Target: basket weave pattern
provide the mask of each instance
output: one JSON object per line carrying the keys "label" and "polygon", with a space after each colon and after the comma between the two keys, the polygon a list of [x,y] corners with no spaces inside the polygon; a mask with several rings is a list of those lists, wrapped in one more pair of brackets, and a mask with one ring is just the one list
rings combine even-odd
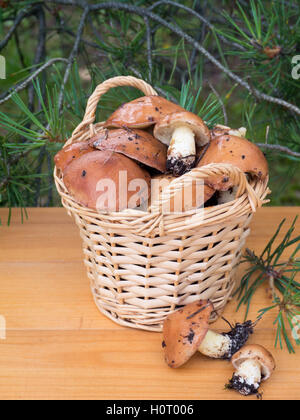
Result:
{"label": "basket weave pattern", "polygon": [[[235,286],[235,272],[249,229],[251,218],[256,209],[266,202],[265,198],[268,193],[267,180],[249,183],[244,173],[232,165],[214,164],[194,169],[188,173],[174,180],[162,195],[162,202],[152,203],[148,211],[127,210],[117,213],[99,213],[81,206],[68,192],[63,182],[61,173],[55,168],[54,178],[64,206],[74,218],[83,241],[84,259],[96,304],[102,313],[121,325],[155,331],[161,331],[163,319],[179,306],[184,305],[199,299],[211,299],[215,307],[214,318],[221,314]],[[238,187],[235,200],[225,204],[206,208],[201,212],[190,211],[183,214],[163,214],[162,204],[168,197],[183,188],[184,182],[196,179],[204,179],[213,175],[229,176]],[[152,87],[141,80],[131,77],[115,77],[98,86],[88,102],[86,112],[82,122],[75,130],[67,145],[73,142],[87,140],[101,129],[103,123],[94,124],[95,114],[98,102],[103,94],[113,87],[122,86],[132,86],[138,88],[146,95],[156,94]]]}

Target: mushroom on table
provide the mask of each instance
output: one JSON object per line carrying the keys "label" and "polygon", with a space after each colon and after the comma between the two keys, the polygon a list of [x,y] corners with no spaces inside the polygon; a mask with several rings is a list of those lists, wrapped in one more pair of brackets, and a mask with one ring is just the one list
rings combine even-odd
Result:
{"label": "mushroom on table", "polygon": [[275,369],[275,362],[271,353],[261,345],[255,344],[245,346],[233,356],[231,362],[235,369],[235,371],[232,377],[226,387],[228,389],[233,389],[244,395],[258,394],[258,391],[261,381],[266,381],[271,375]]}
{"label": "mushroom on table", "polygon": [[201,300],[196,302],[189,304],[169,315],[165,320],[163,326],[163,345],[166,361],[169,366],[175,368],[179,367],[185,363],[195,354],[197,350],[205,355],[213,358],[228,359],[244,345],[253,331],[253,325],[251,321],[247,321],[242,324],[237,323],[228,333],[218,333],[208,328],[210,316],[213,310],[213,304],[208,300]]}

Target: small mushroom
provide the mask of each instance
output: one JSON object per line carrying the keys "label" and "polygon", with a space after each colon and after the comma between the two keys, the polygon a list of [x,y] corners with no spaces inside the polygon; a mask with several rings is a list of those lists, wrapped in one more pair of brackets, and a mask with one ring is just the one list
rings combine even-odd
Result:
{"label": "small mushroom", "polygon": [[189,304],[174,312],[165,319],[163,326],[163,339],[162,346],[164,350],[166,363],[173,368],[177,368],[181,366],[189,360],[197,350],[201,342],[205,336],[208,330],[208,326],[210,315],[213,309],[213,306],[211,302],[207,300],[202,300]]}
{"label": "small mushroom", "polygon": [[[172,194],[169,194],[169,199],[166,203],[162,203],[162,211],[165,211],[169,213],[178,212],[184,212],[201,207],[212,197],[215,192],[211,187],[196,180],[185,180],[181,189],[177,187],[173,190]],[[158,175],[152,178],[151,197],[151,203],[157,202],[158,197],[161,202],[162,200],[162,193],[170,184],[174,180],[178,178],[170,174]]]}
{"label": "small mushroom", "polygon": [[232,389],[236,390],[243,395],[246,396],[253,394],[259,395],[258,391],[261,381],[266,381],[271,375],[276,367],[274,359],[271,353],[262,346],[257,344],[254,344],[245,346],[233,356],[231,361],[235,369],[235,372],[226,387],[228,389]]}
{"label": "small mushroom", "polygon": [[241,127],[237,129],[233,129],[227,126],[226,126],[219,124],[218,123],[211,131],[211,138],[213,139],[221,135],[231,135],[245,138],[246,134],[246,130],[247,131],[245,127]]}
{"label": "small mushroom", "polygon": [[87,142],[83,141],[84,142],[77,142],[65,147],[62,149],[55,155],[54,160],[56,167],[63,172],[70,163],[74,160],[83,155],[92,151],[94,151],[94,149],[90,143],[91,142]]}
{"label": "small mushroom", "polygon": [[153,95],[144,96],[122,105],[109,117],[104,125],[107,128],[119,127],[120,128],[124,127],[133,128],[146,128],[155,124],[159,121],[166,115],[171,113],[185,111],[182,107],[171,102],[162,97]]}
{"label": "small mushroom", "polygon": [[167,147],[156,139],[149,133],[138,129],[130,129],[115,129],[111,130],[105,129],[100,132],[91,141],[95,149],[113,151],[124,154],[124,155],[133,159],[145,165],[150,168],[153,168],[160,172],[166,172]]}
{"label": "small mushroom", "polygon": [[233,354],[237,352],[246,342],[253,331],[253,325],[251,321],[247,321],[242,324],[237,323],[229,332],[221,334],[209,329],[208,323],[213,309],[213,304],[208,300],[200,300],[200,301],[189,304],[169,315],[164,322],[163,327],[163,341],[162,346],[164,349],[166,362],[171,367],[179,367],[185,363],[197,350],[208,357],[230,360]]}
{"label": "small mushroom", "polygon": [[210,141],[210,131],[201,118],[190,112],[185,111],[181,112],[177,112],[167,115],[156,124],[154,128],[154,136],[164,144],[169,145],[167,161],[167,171],[170,171],[175,176],[180,176],[194,167],[196,159],[196,146],[202,146],[206,144]]}
{"label": "small mushroom", "polygon": [[97,150],[79,157],[67,166],[63,174],[63,180],[70,194],[81,204],[90,209],[101,211],[120,211],[127,208],[136,208],[147,202],[151,193],[151,180],[147,171],[142,168],[131,159],[121,154],[110,151],[101,151]]}
{"label": "small mushroom", "polygon": [[[211,163],[230,163],[249,175],[249,176],[263,180],[268,176],[268,164],[262,151],[255,144],[244,138],[231,135],[225,135],[223,134],[212,139],[210,144],[198,163],[197,167],[201,167]],[[216,176],[206,180],[207,184],[219,191],[226,191],[233,186],[232,181],[227,177]]]}

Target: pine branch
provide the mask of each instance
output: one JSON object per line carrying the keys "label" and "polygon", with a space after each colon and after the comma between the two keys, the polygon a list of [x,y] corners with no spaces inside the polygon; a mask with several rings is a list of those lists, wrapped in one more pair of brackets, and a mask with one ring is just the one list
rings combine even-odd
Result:
{"label": "pine branch", "polygon": [[[157,15],[148,10],[148,9],[121,3],[113,2],[94,4],[89,7],[89,11],[110,10],[123,10],[130,13],[134,13],[142,17],[146,16],[150,19],[157,22],[179,36],[201,53],[220,70],[245,89],[258,100],[262,100],[282,106],[290,111],[300,115],[300,108],[280,98],[275,97],[266,94],[253,87],[247,82],[222,65],[218,60],[193,38],[178,27],[171,24]],[[85,2],[81,3],[76,3],[70,0],[44,0],[48,3],[52,3],[70,6],[75,6],[83,8],[87,7]]]}
{"label": "pine branch", "polygon": [[24,89],[35,79],[39,76],[39,74],[49,67],[58,62],[61,62],[68,63],[68,60],[63,58],[53,58],[48,61],[37,70],[30,75],[26,80],[15,86],[9,89],[9,92],[6,92],[0,100],[0,104],[1,104],[11,99],[14,94]]}

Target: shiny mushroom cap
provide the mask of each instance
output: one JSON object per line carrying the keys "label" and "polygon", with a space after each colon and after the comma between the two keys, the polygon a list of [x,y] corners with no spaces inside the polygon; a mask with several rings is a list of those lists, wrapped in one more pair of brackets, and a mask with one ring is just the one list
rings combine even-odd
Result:
{"label": "shiny mushroom cap", "polygon": [[[268,164],[263,153],[255,144],[244,138],[231,135],[223,135],[213,138],[210,144],[198,163],[197,167],[201,167],[213,163],[228,163],[238,167],[242,171],[252,176],[262,180],[265,180],[268,175]],[[226,177],[215,177],[206,181],[209,185],[217,190],[225,191],[232,187],[232,182]]]}
{"label": "shiny mushroom cap", "polygon": [[124,154],[124,155],[133,159],[151,168],[153,168],[161,172],[166,172],[167,147],[155,138],[150,133],[137,129],[116,129],[112,130],[104,129],[91,140],[93,144],[94,148],[101,150],[109,150]]}
{"label": "shiny mushroom cap", "polygon": [[201,118],[194,114],[190,112],[186,111],[180,112],[175,112],[171,114],[167,115],[157,123],[154,129],[154,136],[163,143],[167,145],[171,143],[173,133],[176,128],[181,127],[186,127],[192,130],[195,136],[196,146],[202,146],[206,144],[210,141],[210,131]]}
{"label": "shiny mushroom cap", "polygon": [[[170,196],[169,201],[162,206],[162,211],[179,212],[183,212],[202,207],[214,194],[215,190],[207,185],[196,181],[197,180],[192,180],[184,182],[182,189],[177,188],[174,191],[174,195]],[[173,180],[178,179],[170,174],[165,175],[160,175],[152,177],[151,202],[154,203],[158,198],[161,200],[162,193],[170,184]]]}
{"label": "shiny mushroom cap", "polygon": [[213,309],[213,306],[211,302],[207,300],[201,300],[187,305],[168,316],[165,320],[163,326],[163,341],[162,345],[164,350],[166,363],[173,368],[179,367],[189,360],[197,350],[208,331],[209,321],[210,315]]}
{"label": "shiny mushroom cap", "polygon": [[116,127],[145,128],[155,124],[163,118],[166,114],[184,111],[183,108],[159,96],[151,95],[138,98],[128,103],[122,105],[109,117],[104,125],[107,128]]}
{"label": "shiny mushroom cap", "polygon": [[238,352],[234,354],[231,360],[232,364],[236,370],[241,364],[247,360],[253,360],[260,364],[262,376],[262,380],[267,380],[271,375],[275,369],[276,365],[275,366],[275,361],[271,353],[266,349],[262,346],[257,344],[253,344],[251,345],[247,345],[241,348]]}
{"label": "shiny mushroom cap", "polygon": [[147,202],[151,191],[151,180],[149,174],[135,162],[121,154],[110,151],[95,151],[81,156],[68,165],[63,174],[63,180],[70,194],[74,197],[77,202],[86,207],[94,210],[103,211],[120,211],[127,208],[135,208]]}
{"label": "shiny mushroom cap", "polygon": [[68,165],[74,160],[83,155],[92,151],[94,151],[94,149],[89,142],[84,141],[82,142],[77,142],[65,147],[62,149],[55,155],[54,160],[56,167],[63,172]]}

